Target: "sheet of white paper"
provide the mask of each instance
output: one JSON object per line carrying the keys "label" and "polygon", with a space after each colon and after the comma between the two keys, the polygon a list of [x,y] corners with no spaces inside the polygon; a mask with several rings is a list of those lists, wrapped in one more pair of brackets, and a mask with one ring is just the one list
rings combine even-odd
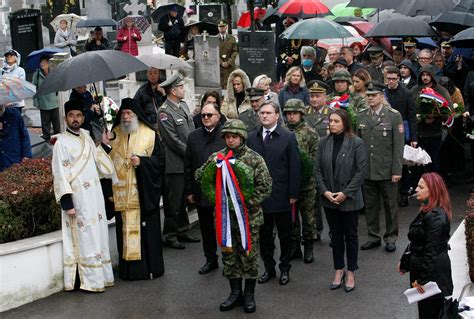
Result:
{"label": "sheet of white paper", "polygon": [[404,293],[408,300],[409,304],[411,304],[427,298],[431,296],[435,295],[441,292],[441,291],[436,283],[430,281],[423,286],[425,292],[422,294],[419,293],[416,288],[407,289]]}

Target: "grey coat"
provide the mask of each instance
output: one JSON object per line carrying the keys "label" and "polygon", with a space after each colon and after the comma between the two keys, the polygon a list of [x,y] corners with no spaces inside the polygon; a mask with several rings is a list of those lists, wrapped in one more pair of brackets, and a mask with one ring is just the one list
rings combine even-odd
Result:
{"label": "grey coat", "polygon": [[188,136],[190,132],[194,130],[194,123],[188,107],[185,102],[180,102],[179,107],[174,103],[167,99],[159,109],[159,113],[158,128],[166,149],[166,174],[184,174],[184,161]]}
{"label": "grey coat", "polygon": [[[363,140],[356,136],[345,136],[340,150],[337,156],[334,172],[332,165],[333,143],[333,136],[329,135],[321,138],[317,153],[315,170],[318,194],[320,193],[322,206],[327,208],[336,209],[342,211],[352,211],[361,209],[364,205],[363,196],[361,186],[365,180],[367,165],[367,153]],[[347,196],[346,200],[339,205],[333,204],[323,195],[327,190],[334,193],[338,192],[342,192]]]}

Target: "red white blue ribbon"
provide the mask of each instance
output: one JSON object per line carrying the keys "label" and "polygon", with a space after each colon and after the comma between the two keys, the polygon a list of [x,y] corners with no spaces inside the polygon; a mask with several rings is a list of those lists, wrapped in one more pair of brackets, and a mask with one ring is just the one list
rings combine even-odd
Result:
{"label": "red white blue ribbon", "polygon": [[346,93],[346,94],[343,95],[339,97],[335,97],[333,100],[328,102],[327,104],[330,108],[331,109],[337,108],[346,110],[349,107],[350,103],[350,95]]}
{"label": "red white blue ribbon", "polygon": [[251,249],[251,243],[248,213],[243,194],[240,188],[236,177],[231,165],[235,163],[235,159],[231,150],[225,155],[218,153],[216,164],[217,168],[216,179],[216,231],[218,244],[224,249],[232,249],[231,223],[229,205],[229,197],[230,197],[236,216],[239,228],[242,247],[249,253]]}

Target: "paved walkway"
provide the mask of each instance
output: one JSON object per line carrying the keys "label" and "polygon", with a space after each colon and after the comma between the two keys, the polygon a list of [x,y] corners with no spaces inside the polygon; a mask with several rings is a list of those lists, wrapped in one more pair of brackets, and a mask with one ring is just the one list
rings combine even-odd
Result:
{"label": "paved walkway", "polygon": [[[402,250],[407,244],[407,227],[416,214],[417,204],[413,198],[409,207],[400,210],[400,237],[396,252],[392,254],[386,253],[383,248],[359,252],[359,269],[356,274],[356,291],[347,294],[341,289],[334,291],[328,290],[333,275],[331,251],[328,245],[327,226],[322,241],[315,245],[315,263],[307,265],[300,260],[294,262],[290,275],[292,280],[286,287],[279,286],[277,279],[256,288],[257,312],[249,316],[259,318],[416,318],[417,314],[416,305],[408,305],[402,292],[409,286],[408,277],[399,275],[395,269]],[[229,290],[228,283],[219,270],[204,276],[197,273],[204,260],[200,244],[188,244],[185,250],[178,251],[165,248],[164,253],[166,270],[164,277],[151,281],[125,282],[117,279],[115,286],[100,294],[80,292],[61,292],[49,297],[1,314],[0,318],[175,318],[244,318],[243,309],[235,309],[227,313],[220,313],[219,304],[228,296]],[[469,193],[470,186],[460,182],[466,177],[460,177],[458,184],[450,187],[454,210],[451,233],[454,232],[463,218]],[[364,243],[367,238],[364,216],[360,216],[360,243]],[[194,234],[198,235],[200,230],[194,229]]]}

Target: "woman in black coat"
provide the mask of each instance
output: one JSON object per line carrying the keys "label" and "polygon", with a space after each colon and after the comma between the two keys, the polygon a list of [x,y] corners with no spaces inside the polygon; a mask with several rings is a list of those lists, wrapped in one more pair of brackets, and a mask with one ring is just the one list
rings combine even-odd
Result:
{"label": "woman in black coat", "polygon": [[[451,264],[448,252],[448,243],[450,236],[451,205],[448,192],[441,176],[436,173],[424,173],[421,178],[416,189],[416,195],[418,200],[422,203],[418,214],[415,219],[410,225],[408,235],[410,242],[410,248],[411,254],[409,270],[410,274],[410,280],[412,287],[417,288],[419,293],[424,293],[423,285],[431,281],[436,282],[441,292],[438,294],[418,302],[419,319],[438,318],[440,312],[442,308],[445,296],[451,295],[453,291],[453,285],[451,273]],[[405,274],[400,269],[400,263],[398,269],[400,273]]]}
{"label": "woman in black coat", "polygon": [[[321,197],[321,203],[325,210],[332,238],[333,260],[336,272],[330,290],[339,289],[344,283],[346,293],[355,289],[355,278],[354,271],[358,269],[357,261],[358,255],[358,220],[359,212],[364,206],[363,196],[361,187],[366,174],[367,160],[367,154],[363,141],[352,133],[350,117],[346,111],[339,109],[334,109],[329,116],[329,126],[330,134],[321,139],[318,149],[315,168],[318,193]],[[344,255],[345,250],[347,257],[347,274],[344,270],[345,266]]]}

